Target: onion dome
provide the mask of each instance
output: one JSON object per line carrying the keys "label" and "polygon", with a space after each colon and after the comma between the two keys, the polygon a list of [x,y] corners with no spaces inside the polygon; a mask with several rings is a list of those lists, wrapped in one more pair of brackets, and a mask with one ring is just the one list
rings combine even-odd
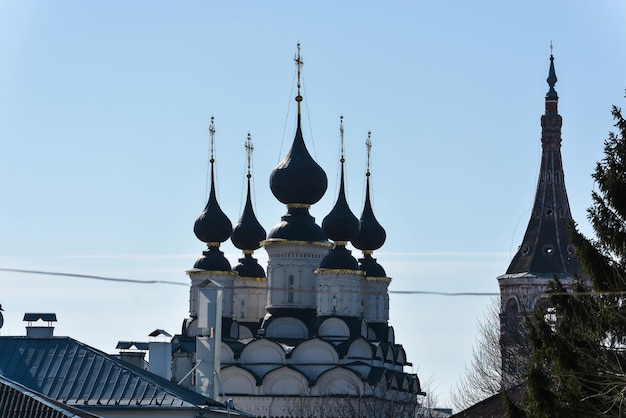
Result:
{"label": "onion dome", "polygon": [[256,278],[265,278],[266,276],[265,272],[262,266],[259,265],[258,260],[253,257],[251,252],[245,252],[242,258],[238,259],[238,264],[232,269],[238,273],[239,277]]}
{"label": "onion dome", "polygon": [[353,246],[363,251],[373,251],[382,247],[386,239],[386,232],[374,215],[371,203],[370,194],[370,166],[371,136],[371,132],[369,132],[366,144],[368,155],[368,165],[366,173],[366,194],[364,208],[360,220],[360,227],[358,235],[351,240]]}
{"label": "onion dome", "polygon": [[247,180],[247,194],[246,203],[242,214],[232,233],[231,240],[234,246],[245,251],[252,251],[260,248],[260,242],[266,239],[266,231],[259,222],[253,210],[251,199],[251,155],[253,148],[250,134],[249,134],[245,145],[247,152],[248,165]]}
{"label": "onion dome", "polygon": [[345,160],[343,146],[343,116],[341,116],[340,121],[341,145],[341,156],[340,160],[341,168],[340,187],[337,200],[332,210],[324,219],[322,223],[322,228],[327,237],[334,241],[346,242],[355,237],[359,232],[359,221],[350,209],[347,202],[345,194],[344,177],[344,166]]}
{"label": "onion dome", "polygon": [[292,241],[323,242],[328,241],[321,227],[315,223],[315,218],[309,214],[308,207],[293,206],[289,206],[287,214],[281,216],[281,222],[272,228],[268,235],[267,239],[282,239]]}
{"label": "onion dome", "polygon": [[301,128],[301,115],[298,113],[296,134],[291,148],[287,155],[277,166],[272,172],[270,179],[270,188],[275,197],[281,202],[285,204],[299,204],[310,205],[319,201],[323,196],[327,188],[327,177],[324,171],[313,159],[307,149],[303,139]]}
{"label": "onion dome", "polygon": [[328,242],[322,228],[315,223],[315,219],[309,214],[309,207],[321,199],[327,189],[327,178],[323,169],[313,160],[306,147],[302,136],[300,104],[302,100],[300,93],[300,75],[302,63],[298,45],[298,54],[295,59],[298,73],[298,92],[296,99],[298,109],[296,134],[291,148],[287,155],[273,171],[270,177],[270,187],[275,197],[281,202],[287,205],[288,213],[281,218],[281,222],[274,227],[267,236],[268,240],[275,239],[314,242]]}
{"label": "onion dome", "polygon": [[373,212],[370,199],[369,170],[366,175],[366,197],[363,211],[359,221],[360,228],[357,236],[352,239],[351,242],[354,247],[364,251],[372,251],[382,247],[386,239],[386,231],[377,220]]}
{"label": "onion dome", "polygon": [[209,199],[204,209],[195,222],[194,227],[194,233],[199,240],[206,243],[208,248],[196,262],[194,267],[199,269],[215,271],[231,271],[230,264],[219,249],[220,243],[228,240],[232,232],[232,223],[220,207],[215,193],[214,170],[214,164],[215,160],[213,154],[215,128],[214,127],[214,119],[212,116],[210,129],[211,139],[211,154],[210,158],[211,170],[211,185]]}
{"label": "onion dome", "polygon": [[341,176],[339,196],[332,210],[322,221],[322,228],[327,237],[334,241],[348,241],[356,236],[359,232],[359,220],[350,209],[345,196],[343,158],[342,159]]}
{"label": "onion dome", "polygon": [[351,256],[350,251],[345,248],[345,244],[359,233],[359,221],[350,209],[347,202],[345,194],[344,177],[344,165],[345,161],[343,149],[343,115],[340,122],[341,143],[341,156],[340,160],[341,166],[340,188],[337,200],[332,210],[324,219],[322,223],[322,228],[327,237],[335,242],[335,246],[321,262],[320,268],[345,269],[358,270],[358,264],[355,258]]}
{"label": "onion dome", "polygon": [[300,77],[301,67],[303,63],[300,56],[298,43],[298,54],[295,60],[297,65],[298,75],[298,92],[296,99],[298,109],[296,134],[291,148],[286,156],[271,173],[270,182],[271,191],[278,200],[285,204],[296,204],[311,205],[319,201],[323,196],[327,188],[327,178],[325,172],[312,158],[305,145],[301,128],[301,117],[300,104],[302,100],[300,93]]}
{"label": "onion dome", "polygon": [[242,214],[231,235],[231,240],[234,246],[244,251],[244,257],[239,260],[239,264],[233,268],[238,273],[240,277],[245,277],[266,278],[265,273],[263,269],[252,256],[253,251],[260,247],[260,242],[266,239],[266,232],[257,219],[252,206],[251,197],[251,156],[253,148],[250,134],[249,134],[245,145],[247,153],[248,164],[247,181],[247,194],[246,203]]}
{"label": "onion dome", "polygon": [[366,186],[366,194],[364,208],[360,220],[360,227],[359,232],[356,237],[351,240],[352,245],[363,252],[364,258],[359,258],[360,269],[365,272],[367,276],[374,277],[386,277],[384,269],[376,261],[371,255],[372,252],[382,247],[386,239],[386,232],[374,215],[371,203],[370,194],[370,164],[371,142],[371,132],[368,132],[368,137],[366,141],[367,155]]}
{"label": "onion dome", "polygon": [[360,265],[359,269],[364,272],[366,276],[371,277],[387,277],[384,268],[373,258],[371,253],[364,252],[363,257],[358,259]]}

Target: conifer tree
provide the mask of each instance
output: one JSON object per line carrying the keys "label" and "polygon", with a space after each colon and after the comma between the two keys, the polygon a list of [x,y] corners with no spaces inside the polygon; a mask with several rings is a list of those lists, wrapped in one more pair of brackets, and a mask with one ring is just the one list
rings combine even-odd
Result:
{"label": "conifer tree", "polygon": [[564,284],[555,279],[550,290],[550,310],[538,311],[528,325],[532,351],[526,375],[527,394],[524,407],[529,417],[565,417],[626,416],[626,123],[619,108],[614,106],[612,111],[618,133],[611,132],[604,144],[604,158],[597,164],[593,176],[598,190],[592,193],[592,205],[588,210],[588,216],[595,234],[594,240],[586,237],[572,224],[572,243],[586,275],[575,283]]}

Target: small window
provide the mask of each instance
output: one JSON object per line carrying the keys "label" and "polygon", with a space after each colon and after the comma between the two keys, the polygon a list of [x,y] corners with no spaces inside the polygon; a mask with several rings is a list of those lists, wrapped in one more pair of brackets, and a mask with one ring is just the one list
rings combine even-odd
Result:
{"label": "small window", "polygon": [[288,274],[288,286],[287,303],[294,303],[294,276],[290,274],[289,276]]}

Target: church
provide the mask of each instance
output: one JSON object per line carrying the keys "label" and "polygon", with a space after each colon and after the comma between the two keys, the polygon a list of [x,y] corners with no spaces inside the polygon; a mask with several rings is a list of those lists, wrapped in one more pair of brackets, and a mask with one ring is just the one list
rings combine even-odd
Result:
{"label": "church", "polygon": [[[165,349],[172,357],[165,359],[164,375],[181,385],[215,399],[225,398],[241,411],[260,417],[327,415],[330,410],[334,416],[386,416],[388,411],[400,412],[417,406],[419,396],[424,395],[417,375],[404,371],[411,365],[389,322],[389,286],[391,279],[372,254],[386,243],[386,231],[376,218],[370,200],[370,164],[366,172],[366,196],[360,219],[350,210],[346,200],[343,167],[345,156],[341,153],[341,182],[335,205],[319,226],[308,210],[327,192],[327,174],[308,152],[301,126],[301,72],[303,63],[298,45],[295,61],[298,79],[296,132],[290,150],[271,173],[270,188],[274,197],[286,206],[286,212],[267,233],[255,216],[251,199],[251,141],[246,142],[248,153],[247,196],[245,207],[235,227],[219,205],[215,190],[214,158],[211,153],[210,193],[206,206],[194,224],[194,235],[208,247],[187,273],[191,281],[188,316],[183,322],[181,333],[173,336]],[[243,254],[234,267],[220,249],[220,244],[230,240]],[[268,254],[267,268],[262,267],[252,254],[261,248]],[[347,247],[349,243],[363,254],[357,259]],[[212,119],[210,129],[212,151],[214,145],[215,127]],[[372,142],[367,137],[368,161]],[[343,151],[343,127],[340,131]]]}

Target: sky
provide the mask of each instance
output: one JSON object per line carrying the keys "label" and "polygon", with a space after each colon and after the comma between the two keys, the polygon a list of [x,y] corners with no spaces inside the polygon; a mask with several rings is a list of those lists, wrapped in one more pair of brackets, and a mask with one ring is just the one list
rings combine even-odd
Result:
{"label": "sky", "polygon": [[[489,1],[290,2],[144,1],[0,1],[0,268],[67,273],[144,281],[177,282],[147,284],[0,271],[0,301],[5,319],[0,335],[25,335],[24,312],[57,313],[56,335],[67,335],[112,354],[118,341],[146,341],[155,328],[178,334],[189,309],[189,270],[205,247],[193,234],[193,223],[206,204],[210,118],[215,116],[215,149],[218,201],[234,225],[245,205],[246,137],[250,132],[253,143],[253,202],[258,219],[268,232],[286,211],[269,190],[269,174],[289,149],[295,129],[295,52],[299,42],[303,61],[303,132],[308,149],[327,174],[330,183],[324,198],[310,210],[320,224],[337,197],[339,165],[339,118],[344,116],[347,195],[354,214],[360,215],[364,198],[367,134],[371,131],[372,200],[377,218],[387,231],[387,243],[374,254],[391,278],[390,323],[420,379],[441,406],[446,406],[450,392],[471,360],[477,328],[498,289],[497,277],[504,273],[523,236],[533,201],[541,154],[540,129],[552,43],[558,80],[559,110],[563,118],[563,165],[572,214],[583,232],[592,235],[586,216],[594,186],[591,175],[612,125],[611,105],[623,106],[626,83],[626,3],[620,0],[495,2]],[[221,248],[234,266],[241,253],[227,242]],[[476,292],[486,296],[393,293],[404,291],[445,293]],[[254,254],[264,264],[267,259],[262,248]]]}

